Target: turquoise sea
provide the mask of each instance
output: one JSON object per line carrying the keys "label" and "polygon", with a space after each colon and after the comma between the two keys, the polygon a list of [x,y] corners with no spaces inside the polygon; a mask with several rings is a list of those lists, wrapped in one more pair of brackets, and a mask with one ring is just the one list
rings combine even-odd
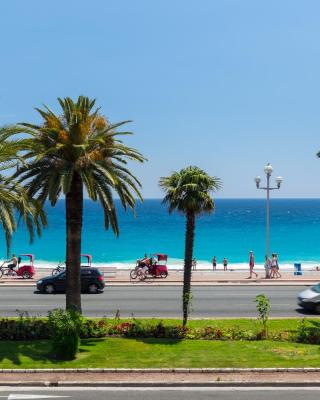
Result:
{"label": "turquoise sea", "polygon": [[[104,230],[102,212],[97,203],[86,200],[85,204],[82,252],[92,254],[94,263],[113,264],[119,267],[128,267],[138,258],[144,255],[159,252],[167,253],[173,266],[181,265],[184,251],[185,218],[177,214],[169,215],[165,206],[162,205],[161,200],[145,200],[143,204],[138,204],[135,218],[131,212],[124,212],[118,203],[119,220],[121,232],[119,238],[115,238],[112,232]],[[207,266],[214,254],[220,261],[224,257],[228,258],[230,264],[238,267],[247,262],[248,250],[254,250],[257,263],[262,263],[265,252],[265,201],[261,199],[216,199],[216,212],[210,216],[201,217],[197,220],[195,248],[195,255],[200,265]],[[273,199],[271,203],[271,251],[278,252],[281,265],[290,265],[295,261],[307,262],[311,266],[320,262],[320,199]],[[46,206],[49,224],[41,238],[37,238],[31,246],[28,242],[28,237],[24,228],[19,229],[13,239],[12,251],[16,253],[30,252],[35,254],[38,266],[51,265],[65,258],[65,222],[64,201],[60,200],[56,207]],[[5,244],[2,236],[0,241],[3,257],[5,257]]]}

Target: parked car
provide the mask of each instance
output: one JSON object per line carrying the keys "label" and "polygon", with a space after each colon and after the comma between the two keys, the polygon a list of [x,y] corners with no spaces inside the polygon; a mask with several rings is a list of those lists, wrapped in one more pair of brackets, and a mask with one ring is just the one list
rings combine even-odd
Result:
{"label": "parked car", "polygon": [[313,311],[317,313],[320,313],[320,283],[317,284],[301,292],[298,297],[298,305],[308,310]]}
{"label": "parked car", "polygon": [[[81,286],[82,292],[87,292],[93,294],[103,290],[105,286],[104,275],[99,269],[90,267],[81,268]],[[64,271],[56,275],[44,277],[36,282],[37,290],[43,293],[50,294],[57,292],[65,292],[66,288],[66,272]]]}

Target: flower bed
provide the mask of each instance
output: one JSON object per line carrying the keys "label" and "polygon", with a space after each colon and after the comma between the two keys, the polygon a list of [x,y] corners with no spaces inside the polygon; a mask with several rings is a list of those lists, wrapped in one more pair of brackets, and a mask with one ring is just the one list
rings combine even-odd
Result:
{"label": "flower bed", "polygon": [[[203,321],[199,321],[198,325],[195,320],[190,326],[184,328],[180,324],[167,320],[146,320],[133,318],[128,320],[112,319],[100,318],[102,319],[94,319],[82,317],[80,327],[80,335],[81,339],[90,338],[117,337],[136,338],[152,338],[175,339],[181,340],[186,339],[218,340],[231,341],[245,341],[260,340],[264,339],[264,332],[260,324],[256,321],[252,320],[242,321],[238,324],[239,320],[231,321],[224,323],[220,321],[210,321],[206,327]],[[22,340],[45,339],[51,338],[50,328],[47,318],[37,318],[20,315],[20,318],[4,318],[0,319],[0,340]],[[270,329],[268,335],[268,340],[285,341],[289,341],[301,343],[320,344],[320,321],[315,320],[297,319],[293,325],[292,320],[288,320],[288,324],[282,322],[282,327],[275,329]]]}

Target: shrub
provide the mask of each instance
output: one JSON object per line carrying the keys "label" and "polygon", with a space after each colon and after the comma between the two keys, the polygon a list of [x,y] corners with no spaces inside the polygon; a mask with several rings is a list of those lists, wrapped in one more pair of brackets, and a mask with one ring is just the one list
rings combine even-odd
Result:
{"label": "shrub", "polygon": [[256,307],[259,315],[258,318],[261,321],[262,325],[262,330],[260,334],[262,340],[263,339],[268,337],[268,322],[270,310],[270,302],[268,298],[268,297],[263,294],[261,294],[256,296],[255,301],[257,303]]}
{"label": "shrub", "polygon": [[314,344],[320,344],[320,329],[318,324],[313,326],[309,324],[309,322],[304,318],[303,318],[299,321],[297,329],[296,335],[293,336],[293,340],[299,342],[299,343]]}
{"label": "shrub", "polygon": [[107,336],[109,334],[113,334],[116,332],[112,331],[108,332],[108,326],[106,322],[102,319],[97,321],[89,319],[81,319],[80,332],[80,337],[83,338],[99,338]]}
{"label": "shrub", "polygon": [[48,318],[49,326],[51,331],[52,345],[52,350],[53,356],[59,359],[65,359],[69,360],[74,359],[79,349],[80,342],[81,318],[80,314],[75,312],[70,311],[66,311],[59,309],[57,309],[49,313]]}
{"label": "shrub", "polygon": [[6,318],[0,319],[0,340],[19,340],[42,339],[47,339],[50,335],[48,325],[44,319],[35,318],[31,318],[20,316],[17,320],[11,319]]}
{"label": "shrub", "polygon": [[[54,347],[52,352],[58,357],[61,353],[63,358],[72,358],[76,354],[79,344],[79,338],[99,338],[111,336],[121,336],[133,338],[158,338],[178,340],[182,339],[223,340],[235,341],[242,340],[262,340],[266,338],[265,326],[261,316],[261,320],[264,329],[257,330],[244,329],[237,325],[231,326],[208,326],[195,328],[172,324],[161,321],[143,321],[135,318],[125,321],[116,319],[112,320],[103,318],[95,319],[83,318],[75,314],[66,313],[61,310],[55,310],[46,318],[29,317],[26,313],[19,313],[19,317],[15,319],[7,318],[0,318],[0,340],[20,340],[51,339]],[[268,332],[268,339],[275,341],[289,341],[311,344],[320,344],[320,322],[301,319],[297,327],[296,331],[286,330],[281,331],[277,330]],[[71,356],[66,352],[63,346],[70,347]]]}

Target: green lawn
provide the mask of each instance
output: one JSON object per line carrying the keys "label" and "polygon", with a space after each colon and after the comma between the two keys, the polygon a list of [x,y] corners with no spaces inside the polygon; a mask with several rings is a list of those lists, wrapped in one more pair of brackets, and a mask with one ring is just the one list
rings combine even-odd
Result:
{"label": "green lawn", "polygon": [[298,344],[286,342],[257,341],[253,342],[245,341],[222,341],[187,340],[141,339],[108,338],[104,339],[91,339],[83,340],[80,353],[74,361],[60,362],[48,359],[48,352],[50,348],[50,342],[45,340],[24,342],[0,341],[0,368],[74,368],[100,367],[109,368],[140,368],[163,367],[320,367],[320,355],[319,346]]}
{"label": "green lawn", "polygon": [[[320,348],[316,345],[297,344],[289,341],[221,341],[192,340],[146,339],[134,339],[114,337],[99,339],[90,339],[82,340],[81,350],[76,359],[72,361],[59,362],[49,358],[50,341],[46,340],[26,341],[0,341],[0,368],[85,368],[89,367],[98,368],[140,368],[163,367],[281,367],[320,367]],[[260,322],[255,319],[221,319],[219,320],[190,320],[188,326],[193,328],[208,327],[208,326],[225,329],[238,327],[240,329],[258,332],[261,328]],[[293,333],[296,329],[301,318],[294,319],[270,319],[269,324],[269,333],[274,336],[281,332]],[[138,319],[144,324],[155,325],[162,321],[164,325],[179,325],[182,321],[174,319]],[[127,321],[132,321],[132,319],[122,319],[118,321],[111,319],[105,319],[112,324]],[[319,327],[319,318],[307,319],[312,324]]]}

